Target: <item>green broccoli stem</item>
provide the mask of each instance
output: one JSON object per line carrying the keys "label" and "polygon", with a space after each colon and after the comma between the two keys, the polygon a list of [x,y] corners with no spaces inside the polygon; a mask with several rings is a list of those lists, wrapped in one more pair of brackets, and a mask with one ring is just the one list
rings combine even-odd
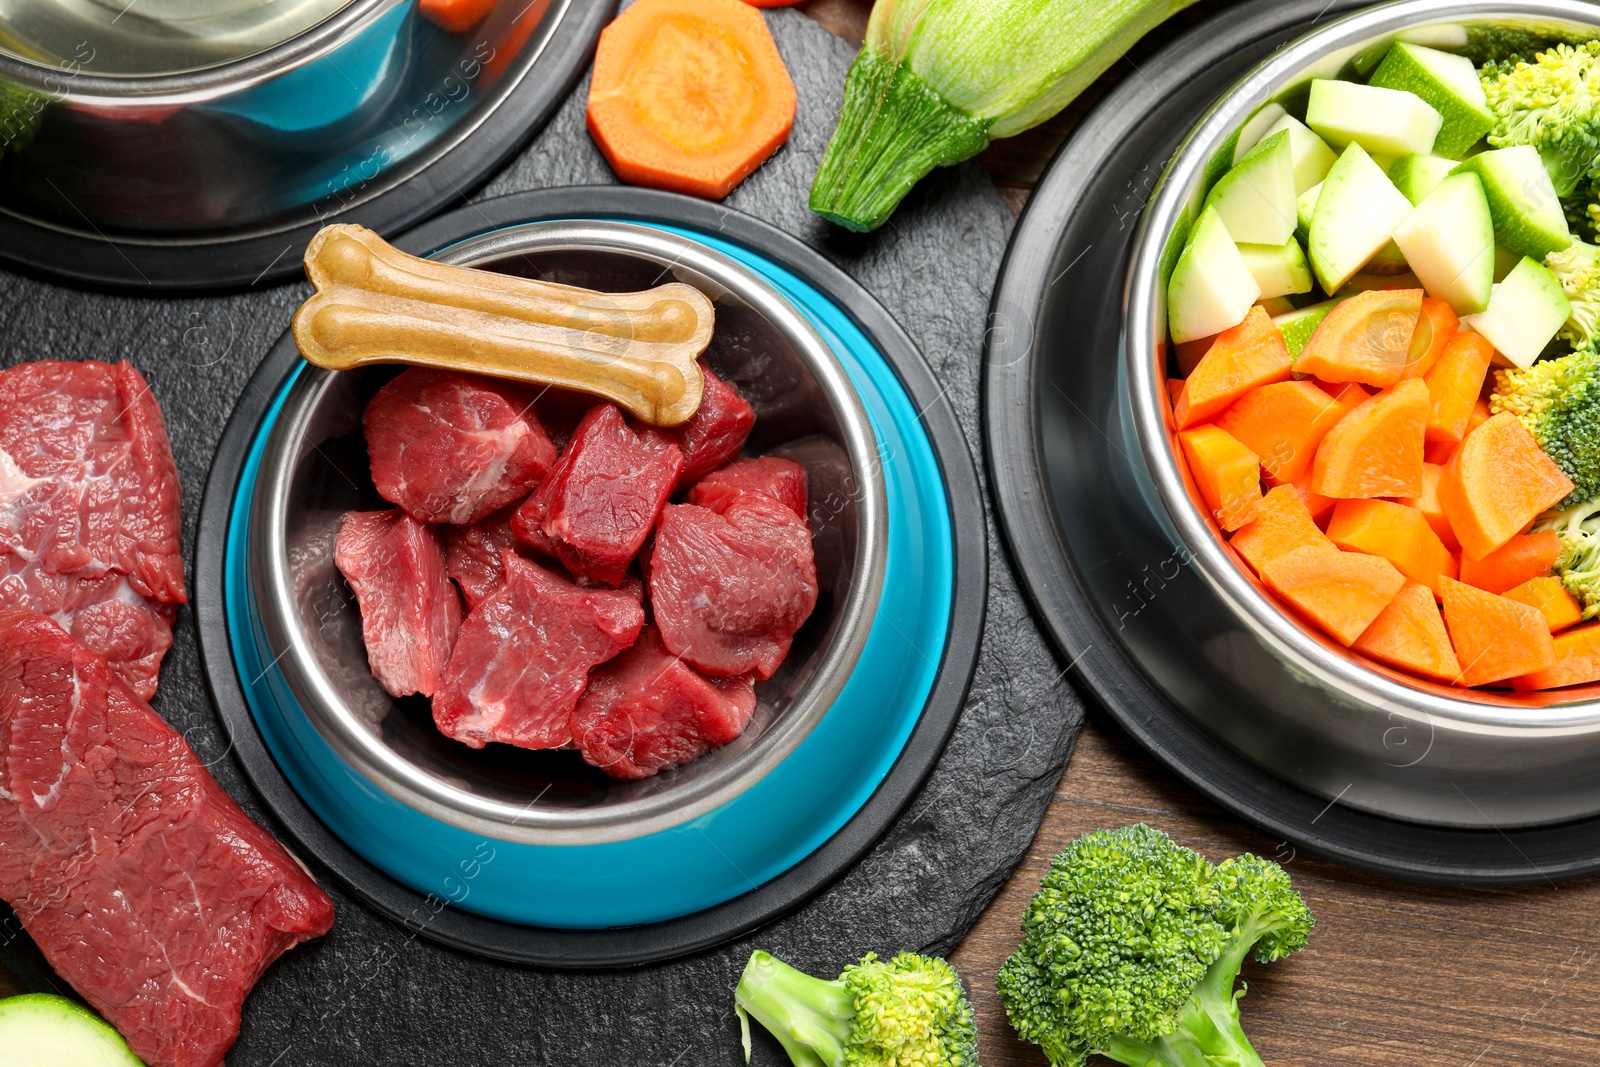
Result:
{"label": "green broccoli stem", "polygon": [[866,232],[881,226],[912,187],[933,168],[967,159],[989,144],[989,122],[974,118],[950,104],[903,63],[890,62],[868,47],[861,52],[848,72],[840,118],[812,185],[810,209],[853,231]]}
{"label": "green broccoli stem", "polygon": [[1174,1031],[1148,1043],[1121,1036],[1114,1038],[1102,1054],[1130,1067],[1265,1067],[1242,1028],[1236,999],[1244,994],[1233,991],[1239,970],[1258,939],[1272,926],[1271,922],[1246,922],[1209,968],[1180,1014]]}
{"label": "green broccoli stem", "polygon": [[1596,164],[1593,151],[1579,152],[1564,152],[1548,149],[1540,149],[1540,156],[1559,198],[1566,198],[1572,195],[1581,181],[1591,176]]}
{"label": "green broccoli stem", "polygon": [[842,982],[825,980],[803,973],[764,951],[753,952],[734,994],[736,1005],[762,1024],[782,1045],[795,1067],[840,1067],[856,1011],[852,998]]}

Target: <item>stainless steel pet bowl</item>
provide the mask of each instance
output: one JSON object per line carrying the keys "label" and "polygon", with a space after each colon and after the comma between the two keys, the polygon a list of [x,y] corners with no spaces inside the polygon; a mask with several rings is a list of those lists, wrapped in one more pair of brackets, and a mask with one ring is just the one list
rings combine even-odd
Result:
{"label": "stainless steel pet bowl", "polygon": [[497,744],[476,751],[438,733],[425,698],[392,699],[368,671],[358,610],[332,559],[340,517],[349,509],[387,507],[372,487],[360,422],[365,403],[398,368],[382,367],[339,373],[304,367],[290,386],[265,447],[250,514],[251,576],[262,632],[291,693],[327,744],[371,782],[407,806],[453,826],[499,840],[532,844],[581,845],[635,838],[694,819],[746,791],[793,751],[828,710],[860,657],[883,588],[886,510],[884,481],[871,424],[852,384],[827,344],[799,311],[747,268],[697,243],[661,230],[610,222],[544,222],[514,227],[454,245],[439,259],[608,291],[636,291],[673,278],[696,286],[716,301],[716,331],[705,358],[717,373],[737,385],[758,412],[749,450],[794,458],[809,474],[821,598],[780,672],[757,688],[759,705],[743,737],[683,767],[637,782],[612,781],[570,752],[534,752]]}
{"label": "stainless steel pet bowl", "polygon": [[1127,469],[1115,472],[1133,498],[1144,498],[1150,535],[1172,546],[1167,562],[1153,570],[1146,558],[1112,561],[1127,570],[1128,588],[1150,592],[1165,607],[1119,613],[1122,635],[1156,683],[1205,727],[1276,776],[1345,805],[1422,823],[1485,828],[1558,823],[1600,813],[1600,686],[1527,694],[1461,690],[1417,680],[1354,655],[1292,619],[1226,547],[1217,529],[1186,492],[1164,396],[1167,354],[1162,263],[1176,232],[1198,213],[1207,168],[1232,150],[1232,134],[1263,105],[1275,101],[1302,118],[1310,79],[1368,70],[1393,40],[1404,38],[1442,48],[1469,49],[1487,28],[1516,27],[1544,34],[1600,35],[1600,6],[1555,0],[1462,5],[1452,0],[1403,0],[1340,18],[1272,54],[1215,104],[1172,158],[1144,215],[1129,274],[1119,395]]}
{"label": "stainless steel pet bowl", "polygon": [[[341,5],[294,4],[309,25],[280,17],[282,39],[263,34],[259,43],[177,35],[164,48],[139,35],[140,7],[108,21],[98,0],[61,0],[57,12],[88,11],[75,27],[82,39],[52,41],[48,51],[29,40],[28,20],[50,5],[16,2],[0,8],[0,80],[4,157],[0,164],[0,208],[24,218],[65,227],[169,234],[259,222],[289,207],[329,197],[329,211],[343,205],[332,194],[355,187],[361,176],[328,164],[362,139],[367,122],[386,107],[408,72],[414,47],[415,0],[349,0]],[[460,95],[468,92],[470,71],[460,71]]]}
{"label": "stainless steel pet bowl", "polygon": [[[469,30],[449,31],[422,16],[417,0],[207,0],[138,0],[6,0],[0,4],[0,230],[8,234],[0,259],[97,283],[207,287],[250,284],[286,273],[315,227],[341,214],[389,232],[462,195],[542,121],[583,64],[612,0],[503,0]],[[263,11],[271,12],[270,30],[240,26]]]}

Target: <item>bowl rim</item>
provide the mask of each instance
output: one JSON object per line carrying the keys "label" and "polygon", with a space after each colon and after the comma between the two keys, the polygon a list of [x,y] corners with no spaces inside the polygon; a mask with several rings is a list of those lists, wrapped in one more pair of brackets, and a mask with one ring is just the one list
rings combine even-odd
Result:
{"label": "bowl rim", "polygon": [[1176,440],[1168,419],[1164,368],[1168,345],[1161,265],[1171,233],[1198,205],[1199,185],[1214,154],[1252,113],[1312,77],[1334,75],[1356,54],[1383,37],[1429,25],[1529,20],[1564,21],[1592,28],[1600,38],[1600,8],[1573,0],[1500,0],[1464,11],[1456,0],[1399,0],[1347,14],[1288,44],[1258,64],[1213,103],[1175,151],[1158,182],[1140,222],[1126,280],[1121,373],[1125,375],[1140,454],[1178,542],[1190,552],[1192,565],[1250,633],[1297,669],[1376,712],[1449,723],[1455,729],[1490,732],[1564,731],[1600,725],[1600,699],[1551,700],[1548,693],[1508,694],[1479,690],[1449,691],[1421,680],[1407,681],[1310,632],[1248,576],[1190,494],[1178,462]]}
{"label": "bowl rim", "polygon": [[[733,294],[781,331],[801,354],[838,417],[843,445],[851,461],[857,504],[856,565],[833,633],[811,678],[761,736],[723,765],[678,787],[606,807],[544,810],[478,797],[420,769],[383,744],[337,697],[337,690],[294,627],[296,596],[286,566],[286,508],[295,452],[314,405],[286,406],[273,426],[261,466],[251,524],[254,584],[262,601],[259,619],[270,644],[291,669],[282,670],[305,714],[330,746],[366,778],[405,805],[454,826],[520,844],[587,845],[634,839],[687,822],[732,801],[795,750],[827,712],[849,678],[865,646],[883,589],[886,554],[887,493],[869,416],[838,358],[804,314],[760,277],[733,260],[684,236],[621,221],[529,221],[443,247],[433,258],[469,265],[529,251],[603,251],[638,257],[670,269],[679,264]],[[334,373],[305,367],[291,390],[326,389]]]}
{"label": "bowl rim", "polygon": [[[55,63],[32,59],[0,47],[0,78],[10,79],[53,100],[107,108],[128,107],[146,108],[205,103],[263,83],[329,54],[350,41],[394,8],[414,4],[417,0],[350,0],[313,25],[277,43],[240,57],[186,70],[152,74],[94,74],[86,71],[73,59]],[[572,0],[551,0],[550,6],[564,8]]]}

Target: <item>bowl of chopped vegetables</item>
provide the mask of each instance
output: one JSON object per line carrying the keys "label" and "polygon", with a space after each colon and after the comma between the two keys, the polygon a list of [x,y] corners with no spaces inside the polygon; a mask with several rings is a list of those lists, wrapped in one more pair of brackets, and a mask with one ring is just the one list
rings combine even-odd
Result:
{"label": "bowl of chopped vegetables", "polygon": [[1470,13],[1438,0],[1408,0],[1357,12],[1308,34],[1266,59],[1211,108],[1170,162],[1144,216],[1128,280],[1122,384],[1129,417],[1128,475],[1174,555],[1161,580],[1186,590],[1186,611],[1126,615],[1121,621],[1148,672],[1195,717],[1261,766],[1341,803],[1412,821],[1455,826],[1539,825],[1600,813],[1600,621],[1600,415],[1596,321],[1600,109],[1582,86],[1600,72],[1600,12],[1582,3],[1504,3]]}

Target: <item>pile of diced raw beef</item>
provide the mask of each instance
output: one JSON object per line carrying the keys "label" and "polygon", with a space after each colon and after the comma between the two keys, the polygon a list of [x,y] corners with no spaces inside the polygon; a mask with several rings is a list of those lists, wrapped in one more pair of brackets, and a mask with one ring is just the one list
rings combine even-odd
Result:
{"label": "pile of diced raw beef", "polygon": [[576,748],[586,761],[616,778],[637,779],[689,761],[740,736],[756,707],[755,683],[775,674],[819,597],[803,466],[780,457],[740,458],[755,412],[733,387],[706,370],[703,405],[688,422],[670,432],[634,423],[608,402],[468,375],[412,367],[382,387],[364,412],[364,429],[375,487],[396,509],[346,514],[337,539],[336,562],[358,598],[370,668],[391,695],[428,695],[440,731],[476,749],[494,741],[532,749]]}

